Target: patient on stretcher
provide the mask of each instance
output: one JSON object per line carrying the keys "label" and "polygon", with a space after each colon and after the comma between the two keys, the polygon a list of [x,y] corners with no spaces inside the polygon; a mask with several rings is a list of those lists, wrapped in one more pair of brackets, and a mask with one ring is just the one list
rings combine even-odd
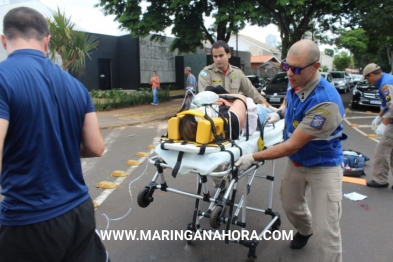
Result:
{"label": "patient on stretcher", "polygon": [[[258,118],[261,123],[264,123],[267,114],[276,109],[274,107],[267,108],[263,105],[259,104],[255,105],[252,99],[248,98],[240,94],[228,94],[223,98],[219,98],[210,106],[198,106],[196,110],[200,111],[211,117],[223,117],[227,123],[227,128],[225,131],[225,137],[231,140],[236,140],[247,132],[246,123],[246,110],[248,114],[248,132],[250,135],[256,131],[258,123],[257,124]],[[200,117],[192,115],[186,115],[180,120],[179,131],[182,139],[189,141],[195,141],[196,137],[198,121]],[[202,92],[197,95],[201,95]]]}

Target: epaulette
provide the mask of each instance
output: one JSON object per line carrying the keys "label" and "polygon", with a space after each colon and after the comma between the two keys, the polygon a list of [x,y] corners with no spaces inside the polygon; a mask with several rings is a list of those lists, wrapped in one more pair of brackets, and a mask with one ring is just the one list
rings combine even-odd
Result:
{"label": "epaulette", "polygon": [[211,65],[209,65],[203,68],[203,70],[211,70],[215,67],[214,66],[212,63]]}

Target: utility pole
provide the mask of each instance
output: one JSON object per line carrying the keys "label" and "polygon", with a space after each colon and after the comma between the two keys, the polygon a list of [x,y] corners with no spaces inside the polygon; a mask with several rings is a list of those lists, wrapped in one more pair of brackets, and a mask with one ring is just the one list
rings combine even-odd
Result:
{"label": "utility pole", "polygon": [[236,55],[238,58],[238,33],[236,33]]}

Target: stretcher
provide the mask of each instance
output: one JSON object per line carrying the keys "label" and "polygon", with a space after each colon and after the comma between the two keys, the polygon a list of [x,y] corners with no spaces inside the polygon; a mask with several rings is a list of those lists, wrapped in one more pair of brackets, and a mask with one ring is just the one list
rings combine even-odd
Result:
{"label": "stretcher", "polygon": [[[272,175],[265,175],[258,172],[265,163],[263,160],[250,166],[247,170],[240,172],[234,163],[243,155],[270,147],[283,141],[284,120],[272,124],[260,125],[259,129],[250,135],[241,137],[237,140],[217,144],[213,143],[207,143],[203,145],[196,143],[186,143],[178,139],[177,134],[172,135],[172,140],[166,136],[162,138],[160,143],[155,149],[156,155],[149,158],[149,162],[155,166],[157,170],[150,183],[138,193],[137,202],[139,206],[145,208],[154,200],[153,195],[156,189],[162,192],[169,192],[195,198],[195,205],[193,209],[192,221],[187,226],[187,232],[217,234],[219,232],[230,232],[235,225],[242,230],[246,230],[246,215],[247,211],[257,212],[271,217],[270,221],[260,232],[257,239],[250,240],[244,239],[231,239],[229,235],[224,235],[225,243],[238,243],[249,248],[248,257],[256,258],[256,247],[266,231],[278,230],[281,224],[280,215],[272,210],[275,160],[272,161]],[[269,184],[267,208],[247,206],[247,197],[251,192],[251,188],[254,178],[266,179]],[[165,169],[172,170],[171,175],[179,180],[184,176],[195,176],[197,180],[196,194],[194,193],[171,187],[167,184]],[[215,192],[210,192],[207,182],[209,177],[221,178],[221,182]],[[201,219],[209,219],[210,228],[201,228]],[[207,202],[208,210],[202,210],[200,202]],[[176,118],[168,121],[168,134],[171,130],[170,122],[178,122]],[[191,244],[191,240],[187,240],[187,244]],[[216,120],[210,122],[214,125]],[[253,189],[257,189],[256,185]]]}

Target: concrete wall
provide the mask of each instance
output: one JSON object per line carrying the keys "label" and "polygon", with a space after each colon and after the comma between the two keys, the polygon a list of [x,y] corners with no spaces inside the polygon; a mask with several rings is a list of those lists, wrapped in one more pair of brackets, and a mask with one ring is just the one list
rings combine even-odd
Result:
{"label": "concrete wall", "polygon": [[[272,53],[249,42],[240,37],[239,36],[237,46],[238,44],[238,49],[239,51],[243,51],[250,52],[252,56],[258,56],[263,55],[272,54]],[[228,43],[234,50],[235,53],[236,51],[236,37],[234,36],[232,37],[231,37]]]}
{"label": "concrete wall", "polygon": [[232,56],[239,57],[241,62],[241,69],[244,71],[245,68],[250,68],[251,66],[251,56],[250,52],[246,51],[237,51],[239,52],[234,51],[232,55]]}
{"label": "concrete wall", "polygon": [[133,38],[129,35],[125,35],[118,37],[117,48],[118,72],[119,82],[119,88],[126,89],[138,89],[140,86],[140,69],[139,46],[139,38]]}
{"label": "concrete wall", "polygon": [[169,47],[174,38],[166,38],[165,42],[162,43],[158,42],[153,42],[149,41],[150,37],[146,37],[139,40],[140,67],[140,75],[141,83],[148,83],[150,79],[152,71],[156,71],[162,83],[173,83],[176,81],[175,68],[175,56],[177,55],[177,51],[173,53],[169,52]]}
{"label": "concrete wall", "polygon": [[119,88],[119,78],[117,73],[118,71],[117,46],[117,37],[113,36],[94,34],[98,39],[99,43],[97,49],[91,50],[90,59],[86,56],[86,66],[84,74],[80,76],[78,74],[71,72],[72,75],[77,78],[86,86],[88,90],[99,89],[99,59],[109,59],[111,67],[111,88]]}
{"label": "concrete wall", "polygon": [[[250,49],[250,43],[246,41],[239,37],[238,38],[237,46],[236,43],[236,36],[232,36],[228,42],[228,46],[229,44],[233,49],[236,54],[236,50],[243,51],[246,51],[251,52],[252,55],[259,55],[256,53],[252,53]],[[236,45],[238,48],[239,49],[236,49]]]}
{"label": "concrete wall", "polygon": [[326,65],[329,69],[329,71],[332,71],[333,69],[333,57],[327,55],[322,52],[324,51],[321,51],[321,55],[320,59],[321,65],[322,66]]}

